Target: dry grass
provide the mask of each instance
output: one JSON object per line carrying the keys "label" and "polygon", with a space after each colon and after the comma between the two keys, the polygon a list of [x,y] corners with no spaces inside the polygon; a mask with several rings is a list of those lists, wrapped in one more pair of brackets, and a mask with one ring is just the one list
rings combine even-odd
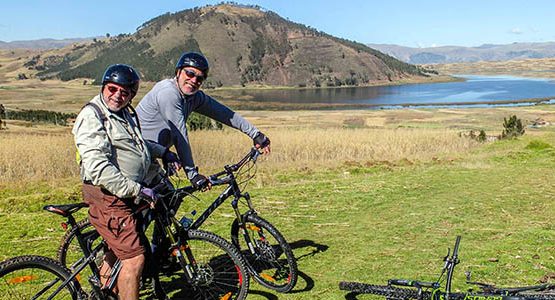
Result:
{"label": "dry grass", "polygon": [[[469,139],[458,137],[456,131],[427,129],[379,129],[361,128],[353,129],[331,128],[326,129],[308,128],[296,129],[269,129],[265,132],[272,138],[272,155],[265,158],[264,169],[298,169],[330,167],[334,168],[345,164],[366,165],[372,165],[385,162],[394,163],[401,161],[428,161],[441,157],[461,154],[476,146],[475,142]],[[250,143],[249,139],[234,131],[227,130],[222,132],[210,133],[204,132],[192,134],[195,156],[201,167],[220,167],[223,163],[237,160],[240,154],[246,151]]]}
{"label": "dry grass", "polygon": [[[370,165],[386,161],[393,163],[400,161],[427,161],[442,156],[464,153],[476,145],[472,140],[458,137],[456,131],[439,129],[392,129],[358,128],[354,129],[332,128],[298,128],[266,128],[265,132],[272,138],[273,153],[265,159],[265,171],[271,171],[286,169],[297,169],[327,167],[336,167],[346,163],[353,164]],[[10,130],[0,131],[0,184],[32,180],[45,181],[78,176],[78,169],[75,160],[75,149],[69,128],[59,129],[49,129],[23,128],[10,126]],[[201,170],[214,171],[226,164],[238,160],[242,154],[246,152],[251,145],[250,139],[236,130],[227,129],[222,131],[201,131],[191,133],[194,155]]]}
{"label": "dry grass", "polygon": [[[271,137],[273,154],[264,158],[264,172],[271,174],[279,170],[303,170],[319,168],[334,168],[344,165],[368,166],[378,164],[416,163],[439,159],[453,159],[478,146],[473,140],[459,137],[459,133],[471,130],[486,130],[488,135],[498,135],[502,130],[503,118],[515,114],[526,122],[540,118],[555,124],[555,107],[551,106],[533,107],[478,109],[419,109],[368,111],[295,111],[289,112],[247,111],[241,113]],[[78,170],[75,160],[75,150],[69,127],[25,127],[23,122],[8,121],[8,130],[0,130],[0,184],[68,178],[78,178]],[[251,145],[250,139],[236,130],[227,128],[223,131],[191,132],[191,138],[195,160],[203,172],[214,172],[225,164],[236,161]],[[537,130],[528,129],[526,135],[539,134]]]}
{"label": "dry grass", "polygon": [[15,132],[5,130],[0,133],[0,183],[17,182],[25,182],[29,180],[44,180],[49,181],[53,179],[65,178],[78,175],[78,171],[75,161],[75,149],[69,131],[60,132],[52,131],[51,132],[38,130],[19,130]]}

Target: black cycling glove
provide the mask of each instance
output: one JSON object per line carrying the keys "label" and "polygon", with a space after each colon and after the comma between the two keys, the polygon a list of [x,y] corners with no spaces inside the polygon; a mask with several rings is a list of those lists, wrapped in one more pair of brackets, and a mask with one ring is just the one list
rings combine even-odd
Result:
{"label": "black cycling glove", "polygon": [[189,168],[185,168],[186,173],[193,187],[198,190],[203,190],[209,187],[210,182],[207,177],[203,175],[198,173],[198,168],[196,167],[187,167]]}
{"label": "black cycling glove", "polygon": [[254,137],[253,142],[254,146],[258,148],[264,148],[270,145],[270,139],[263,134],[262,132],[258,132],[256,136]]}

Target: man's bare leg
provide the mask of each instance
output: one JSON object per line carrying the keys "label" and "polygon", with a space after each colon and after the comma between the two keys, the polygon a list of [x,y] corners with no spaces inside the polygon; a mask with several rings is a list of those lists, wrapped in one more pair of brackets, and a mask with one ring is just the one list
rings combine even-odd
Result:
{"label": "man's bare leg", "polygon": [[118,296],[120,300],[139,300],[139,286],[141,274],[144,266],[145,260],[144,254],[140,255],[129,259],[121,260],[122,266],[118,279],[117,284],[119,292]]}
{"label": "man's bare leg", "polygon": [[[104,254],[103,260],[99,270],[100,274],[100,279],[102,286],[105,286],[107,282],[110,277],[113,265],[115,264],[116,260],[117,259],[113,253],[113,252],[109,251]],[[113,291],[116,295],[117,293],[117,285],[113,287],[112,293]]]}

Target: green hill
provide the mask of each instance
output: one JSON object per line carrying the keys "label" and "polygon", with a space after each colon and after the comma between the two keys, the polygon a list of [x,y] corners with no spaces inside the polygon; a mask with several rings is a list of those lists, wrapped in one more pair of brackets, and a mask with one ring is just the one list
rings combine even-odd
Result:
{"label": "green hill", "polygon": [[417,67],[400,61],[362,44],[335,37],[307,26],[289,21],[272,12],[257,7],[232,4],[220,4],[164,14],[144,23],[132,34],[122,34],[79,44],[60,50],[36,56],[26,63],[27,67],[39,70],[37,76],[44,78],[58,77],[63,80],[82,78],[99,79],[107,65],[115,63],[128,63],[139,69],[144,79],[153,81],[172,76],[175,63],[182,51],[197,51],[207,55],[212,67],[206,87],[250,85],[307,86],[311,87],[348,85],[352,86],[385,83],[409,78],[427,76]]}

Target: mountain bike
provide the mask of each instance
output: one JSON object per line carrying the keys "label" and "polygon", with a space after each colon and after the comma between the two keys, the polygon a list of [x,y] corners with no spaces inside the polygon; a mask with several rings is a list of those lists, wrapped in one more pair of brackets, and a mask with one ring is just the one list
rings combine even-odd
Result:
{"label": "mountain bike", "polygon": [[[157,268],[148,270],[151,258],[147,255],[143,277],[147,274],[151,276],[155,296],[159,299],[167,299],[163,286],[170,287],[175,297],[193,299],[242,300],[246,298],[249,282],[249,276],[244,260],[235,247],[224,239],[212,233],[183,227],[163,201],[158,200],[151,209],[151,203],[142,204],[136,212],[137,214],[148,212],[161,232],[165,233],[171,244],[171,251],[178,263],[179,269],[172,272],[165,282],[161,282]],[[70,270],[58,261],[42,256],[24,256],[16,257],[0,263],[0,295],[9,295],[10,299],[118,299],[111,291],[115,286],[121,266],[120,261],[116,261],[110,273],[105,283],[100,281],[99,261],[106,247],[105,243],[94,230],[82,231],[72,214],[88,204],[82,203],[61,205],[46,205],[44,209],[66,218],[81,251],[81,257],[74,262]],[[86,287],[82,284],[85,278],[89,283]],[[89,272],[83,272],[88,267]]]}
{"label": "mountain bike", "polygon": [[[387,285],[378,285],[355,282],[340,282],[338,287],[342,290],[349,291],[355,295],[362,294],[371,294],[385,297],[386,299],[405,300],[411,299],[418,300],[529,300],[555,300],[555,285],[547,283],[538,285],[519,287],[507,287],[501,288],[494,285],[483,283],[470,281],[470,272],[466,272],[467,278],[467,284],[476,286],[481,290],[475,291],[471,289],[467,292],[451,292],[452,279],[455,267],[459,262],[458,254],[461,236],[457,236],[452,255],[450,255],[450,248],[444,259],[445,264],[439,277],[435,282],[429,282],[413,280],[399,279],[389,279]],[[444,290],[440,287],[446,273]]]}
{"label": "mountain bike", "polygon": [[[279,292],[285,293],[291,291],[296,284],[298,273],[296,261],[291,248],[284,237],[271,223],[260,217],[254,208],[249,192],[243,192],[241,186],[254,177],[256,162],[260,154],[259,150],[253,147],[238,163],[224,166],[224,171],[208,176],[212,186],[228,185],[206,210],[194,221],[186,217],[182,218],[180,222],[190,230],[197,230],[218,207],[231,197],[231,205],[236,217],[231,226],[231,240],[240,252],[246,262],[248,271],[257,282],[266,287]],[[173,190],[166,197],[169,201],[168,207],[179,207],[183,197],[189,196],[194,197],[193,193],[196,191],[191,185]],[[58,257],[62,264],[67,265],[68,257],[76,251],[71,250],[75,234],[68,230],[58,251]],[[80,230],[95,232],[86,219],[79,223]],[[247,208],[245,212],[241,212],[239,203]],[[247,177],[241,181],[237,179],[242,177]]]}

